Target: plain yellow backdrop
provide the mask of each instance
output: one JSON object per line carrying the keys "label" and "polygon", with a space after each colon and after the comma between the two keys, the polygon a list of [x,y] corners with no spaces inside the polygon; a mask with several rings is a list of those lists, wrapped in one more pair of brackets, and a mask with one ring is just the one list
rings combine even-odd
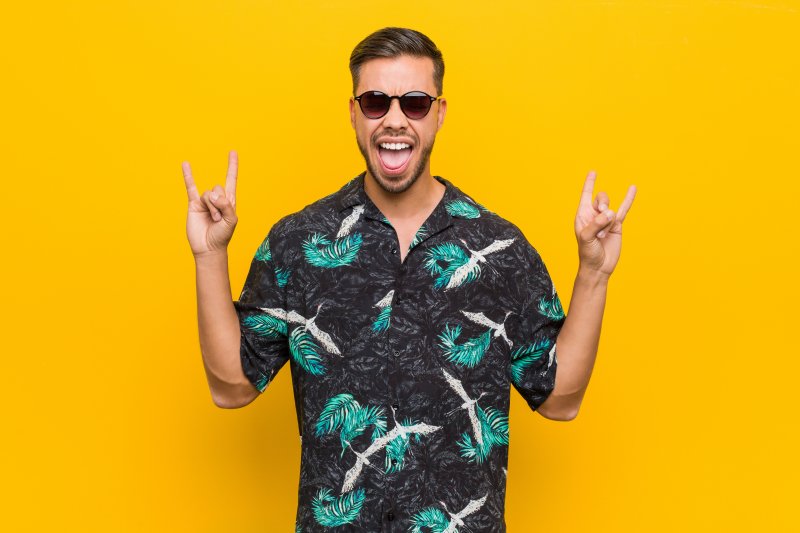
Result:
{"label": "plain yellow backdrop", "polygon": [[624,224],[622,257],[611,279],[597,363],[579,418],[565,424],[533,414],[513,391],[506,517],[510,532],[787,531],[800,527],[792,506],[797,503],[798,239],[798,83],[800,79],[800,2],[785,0],[426,2],[117,1],[14,3],[0,20],[3,197],[2,502],[0,529],[7,531],[131,531],[250,532],[294,530],[300,452],[288,365],[258,401],[241,410],[216,409],[208,392],[197,337],[194,265],[185,234],[186,198],[180,162],[190,160],[200,192],[224,181],[228,149],[239,151],[238,226],[229,250],[231,284],[237,298],[253,254],[274,221],[334,191],[365,168],[348,119],[349,53],[361,38],[386,25],[408,26],[428,34],[445,54],[448,113],[432,156],[432,172],[447,178],[484,205],[520,226],[542,255],[567,307],[578,262],[573,223],[583,179],[592,168],[615,210],[631,183],[639,192]]}

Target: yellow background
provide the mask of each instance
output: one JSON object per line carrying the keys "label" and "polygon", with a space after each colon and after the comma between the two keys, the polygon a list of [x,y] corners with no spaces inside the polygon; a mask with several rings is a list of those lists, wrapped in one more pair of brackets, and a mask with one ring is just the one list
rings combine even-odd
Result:
{"label": "yellow background", "polygon": [[624,226],[622,257],[611,279],[597,363],[579,418],[565,424],[540,418],[513,392],[506,519],[510,532],[785,531],[796,528],[798,462],[797,415],[798,106],[800,3],[793,1],[659,1],[411,2],[123,1],[8,4],[0,21],[3,197],[3,434],[0,529],[7,531],[291,531],[294,524],[300,456],[288,365],[261,399],[241,410],[221,410],[210,401],[197,338],[194,265],[185,234],[186,198],[180,162],[190,160],[200,192],[224,181],[228,149],[239,151],[238,223],[229,251],[233,295],[238,298],[252,255],[274,221],[339,188],[364,168],[348,118],[349,53],[366,34],[388,25],[410,26],[429,35],[445,54],[448,113],[432,156],[432,170],[522,228],[542,256],[567,307],[578,262],[573,220],[584,178],[592,168],[615,210],[630,183],[639,191]]}

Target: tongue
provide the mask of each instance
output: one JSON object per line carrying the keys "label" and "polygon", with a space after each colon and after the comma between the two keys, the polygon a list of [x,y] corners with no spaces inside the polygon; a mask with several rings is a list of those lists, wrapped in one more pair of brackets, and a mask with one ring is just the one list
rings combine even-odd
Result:
{"label": "tongue", "polygon": [[411,154],[411,148],[407,148],[399,150],[395,150],[379,148],[379,154],[381,159],[386,167],[392,169],[402,167],[409,158]]}

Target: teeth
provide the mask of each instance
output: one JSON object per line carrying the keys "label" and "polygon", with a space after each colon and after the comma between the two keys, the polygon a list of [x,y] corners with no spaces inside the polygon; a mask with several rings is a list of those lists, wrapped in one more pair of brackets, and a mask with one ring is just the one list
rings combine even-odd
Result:
{"label": "teeth", "polygon": [[380,146],[381,147],[385,149],[398,150],[404,149],[410,147],[410,145],[405,143],[381,143]]}

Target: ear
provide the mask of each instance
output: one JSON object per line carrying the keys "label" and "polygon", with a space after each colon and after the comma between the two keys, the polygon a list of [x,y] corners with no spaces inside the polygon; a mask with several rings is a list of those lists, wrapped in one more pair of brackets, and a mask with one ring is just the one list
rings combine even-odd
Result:
{"label": "ear", "polygon": [[350,97],[349,102],[350,117],[351,123],[352,128],[355,129],[355,111],[356,113],[355,105],[356,103],[353,97]]}
{"label": "ear", "polygon": [[437,133],[443,125],[444,119],[446,114],[447,104],[446,99],[442,98],[438,100],[438,116]]}

